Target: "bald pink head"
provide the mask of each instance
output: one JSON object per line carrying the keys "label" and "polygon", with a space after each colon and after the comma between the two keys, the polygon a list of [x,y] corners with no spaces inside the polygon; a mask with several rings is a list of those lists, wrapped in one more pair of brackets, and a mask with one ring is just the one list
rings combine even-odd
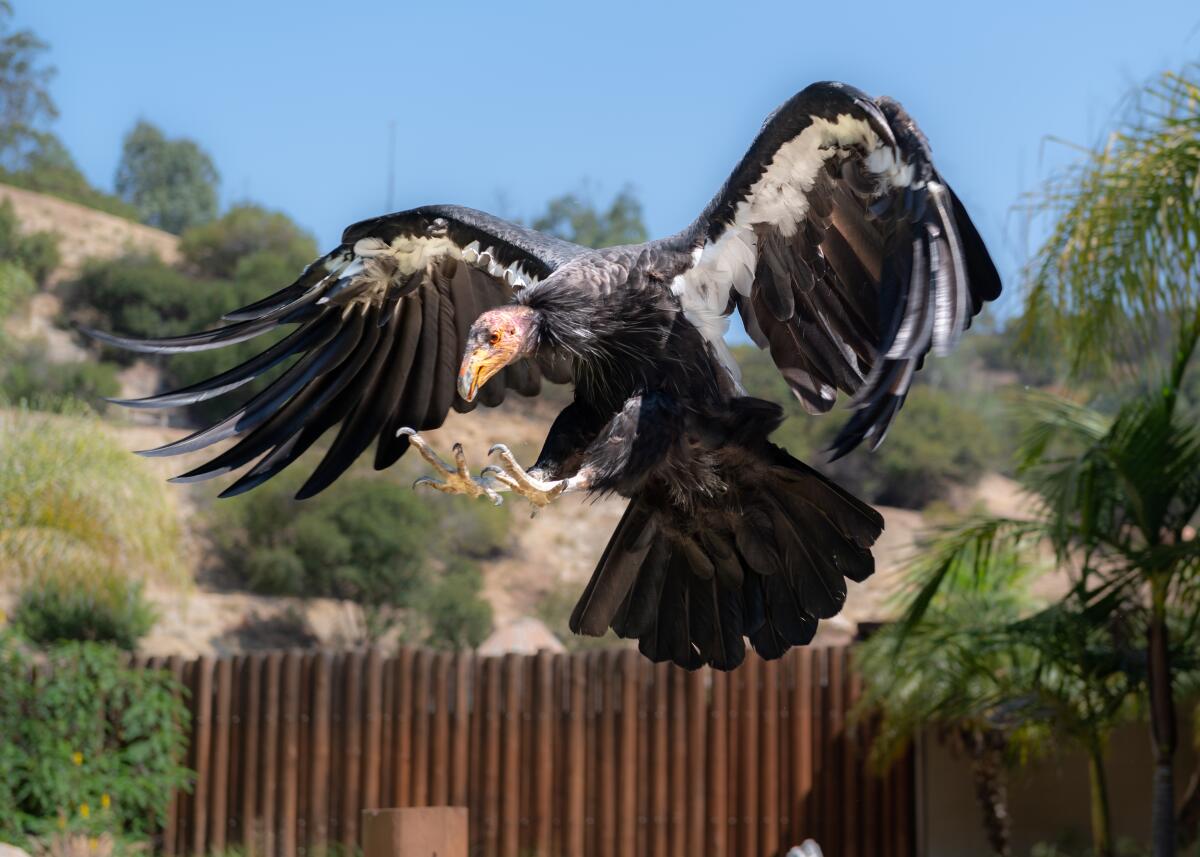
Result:
{"label": "bald pink head", "polygon": [[466,401],[472,401],[481,387],[499,371],[516,360],[533,352],[536,346],[536,312],[527,306],[506,305],[486,311],[471,326],[458,377],[458,393]]}

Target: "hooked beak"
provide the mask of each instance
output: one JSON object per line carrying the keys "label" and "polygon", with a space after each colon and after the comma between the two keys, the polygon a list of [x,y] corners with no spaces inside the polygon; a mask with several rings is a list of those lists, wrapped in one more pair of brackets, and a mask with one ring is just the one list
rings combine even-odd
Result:
{"label": "hooked beak", "polygon": [[476,348],[464,357],[458,377],[458,393],[467,402],[472,402],[478,390],[495,374],[507,364],[503,356],[488,348]]}

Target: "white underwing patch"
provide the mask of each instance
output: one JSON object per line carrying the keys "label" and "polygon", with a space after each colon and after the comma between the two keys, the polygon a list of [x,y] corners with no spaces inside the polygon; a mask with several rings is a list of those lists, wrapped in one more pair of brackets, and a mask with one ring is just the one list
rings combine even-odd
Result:
{"label": "white underwing patch", "polygon": [[[749,298],[758,261],[756,226],[769,225],[785,237],[793,236],[809,210],[808,196],[826,161],[842,150],[866,151],[864,163],[868,171],[879,178],[882,188],[907,187],[913,180],[914,168],[903,160],[892,146],[884,143],[866,121],[843,113],[833,121],[816,117],[799,135],[780,146],[764,171],[736,207],[731,221],[715,241],[709,241],[694,254],[694,266],[672,282],[671,291],[678,297],[685,316],[711,345],[734,380],[740,380],[740,371],[723,339],[730,322],[725,314],[731,289]],[[853,367],[848,345],[835,338]]]}

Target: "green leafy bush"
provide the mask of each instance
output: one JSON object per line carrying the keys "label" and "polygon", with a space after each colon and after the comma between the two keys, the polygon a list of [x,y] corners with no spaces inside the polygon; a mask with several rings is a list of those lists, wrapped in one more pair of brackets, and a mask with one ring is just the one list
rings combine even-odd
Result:
{"label": "green leafy bush", "polygon": [[0,321],[17,311],[36,291],[37,286],[33,278],[20,266],[10,261],[0,261]]}
{"label": "green leafy bush", "polygon": [[187,262],[203,276],[227,279],[235,278],[247,260],[262,255],[281,259],[290,273],[279,278],[276,289],[295,278],[303,267],[317,257],[317,248],[313,238],[286,215],[254,204],[241,204],[233,207],[218,219],[190,229],[182,235],[181,250]]}
{"label": "green leafy bush", "polygon": [[111,643],[131,652],[154,624],[156,615],[144,597],[142,585],[100,570],[96,573],[89,569],[79,573],[42,576],[27,583],[21,592],[13,616],[13,624],[20,633],[34,644],[47,645],[70,641],[87,641]]}
{"label": "green leafy bush", "polygon": [[448,566],[431,584],[423,601],[421,612],[428,625],[427,644],[437,648],[451,649],[474,648],[480,645],[492,630],[493,612],[490,604],[482,597],[483,581],[479,566],[459,560]]}
{"label": "green leafy bush", "polygon": [[38,283],[44,283],[49,275],[59,264],[58,236],[48,232],[22,234],[11,201],[5,199],[0,204],[0,260],[12,263],[20,267]]}
{"label": "green leafy bush", "polygon": [[318,496],[301,502],[291,499],[305,475],[300,464],[295,472],[288,472],[245,495],[216,503],[209,531],[230,578],[250,590],[266,594],[342,598],[361,603],[367,615],[368,637],[377,638],[398,622],[406,623],[406,639],[437,644],[481,640],[490,629],[490,611],[481,596],[482,582],[471,558],[498,554],[507,540],[507,508],[421,492],[385,477],[348,474]]}
{"label": "green leafy bush", "polygon": [[0,629],[0,839],[18,841],[55,831],[144,835],[164,821],[171,793],[189,783],[189,772],[182,766],[189,714],[181,699],[181,689],[167,673],[126,667],[117,648],[93,643],[73,643],[49,650],[34,673],[32,659],[11,634]]}
{"label": "green leafy bush", "polygon": [[43,345],[35,342],[0,345],[0,398],[0,402],[22,403],[36,410],[61,412],[71,410],[73,403],[81,402],[96,410],[104,409],[103,398],[117,395],[120,389],[117,365],[103,361],[56,363],[48,361]]}

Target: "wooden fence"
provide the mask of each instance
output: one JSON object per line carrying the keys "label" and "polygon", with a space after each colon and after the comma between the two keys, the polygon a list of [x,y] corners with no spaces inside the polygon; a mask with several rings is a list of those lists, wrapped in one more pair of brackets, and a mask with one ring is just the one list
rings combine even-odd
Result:
{"label": "wooden fence", "polygon": [[910,759],[879,778],[864,764],[870,736],[846,719],[858,689],[845,648],[796,649],[779,662],[763,662],[752,655],[736,672],[688,671],[650,663],[631,650],[493,657],[408,650],[386,657],[377,651],[340,653],[297,651],[194,660],[152,659],[148,665],[170,669],[190,692],[192,727],[188,764],[197,773],[192,793],[175,795],[161,845],[166,855],[201,854],[238,846],[249,857],[290,857],[357,848],[363,808],[459,804],[470,808],[471,854],[487,857],[767,857],[812,836],[831,857],[910,857],[914,852],[913,768]]}

